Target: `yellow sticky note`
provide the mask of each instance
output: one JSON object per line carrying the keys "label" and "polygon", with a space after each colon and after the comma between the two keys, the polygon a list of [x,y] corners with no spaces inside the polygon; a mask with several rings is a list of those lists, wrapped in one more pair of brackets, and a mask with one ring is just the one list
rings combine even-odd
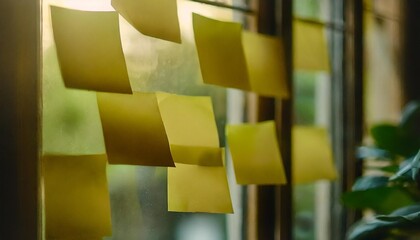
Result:
{"label": "yellow sticky note", "polygon": [[172,155],[175,162],[179,163],[190,164],[205,166],[223,166],[223,161],[221,157],[222,149],[217,147],[203,147],[175,145],[171,144],[170,146]]}
{"label": "yellow sticky note", "polygon": [[204,83],[245,90],[250,90],[250,84],[248,78],[244,52],[242,45],[242,27],[239,23],[229,22],[225,22],[212,19],[193,13],[193,20],[194,36],[200,64],[201,71]]}
{"label": "yellow sticky note", "polygon": [[220,157],[219,139],[211,99],[210,97],[196,96],[185,96],[172,94],[158,93],[159,103],[159,107],[171,147],[172,155],[175,162],[188,164],[213,165],[222,165],[222,160]]}
{"label": "yellow sticky note", "polygon": [[247,66],[251,88],[251,90],[259,94],[259,95],[283,98],[289,98],[289,93],[286,81],[286,76],[284,52],[283,44],[280,38],[244,31],[243,34],[243,44]]}
{"label": "yellow sticky note", "polygon": [[171,144],[213,147],[219,147],[219,141],[216,123],[215,121],[211,98],[206,96],[187,96],[171,94],[159,93],[158,96],[160,99],[165,95],[164,99],[159,101],[159,107],[166,130]]}
{"label": "yellow sticky note", "polygon": [[330,68],[328,49],[325,32],[324,30],[324,26],[320,24],[309,23],[298,20],[293,21],[293,52],[294,68],[298,70],[320,71],[324,71],[329,72]]}
{"label": "yellow sticky note", "polygon": [[226,128],[226,132],[234,167],[236,179],[238,184],[286,184],[286,179],[277,139],[275,125],[274,121],[267,121],[255,124],[229,125]]}
{"label": "yellow sticky note", "polygon": [[51,6],[51,14],[54,37],[62,76],[66,87],[92,90],[108,92],[131,93],[131,89],[120,39],[118,14],[115,12],[104,12],[84,11],[65,8],[55,6]]}
{"label": "yellow sticky note", "polygon": [[107,236],[111,235],[111,222],[110,203],[106,175],[106,155],[85,155],[83,156],[43,156],[43,180],[45,192],[45,219],[46,235],[47,239],[99,239],[103,236]]}
{"label": "yellow sticky note", "polygon": [[233,211],[229,189],[227,180],[226,171],[223,166],[213,167],[190,165],[177,163],[175,168],[168,168],[168,210],[178,212],[198,212],[221,213],[232,213]]}
{"label": "yellow sticky note", "polygon": [[112,0],[112,5],[117,11],[120,14],[134,27],[140,32],[146,35],[157,38],[179,43],[181,42],[181,38],[177,7],[177,0]]}
{"label": "yellow sticky note", "polygon": [[154,93],[139,93],[135,92],[133,95],[110,93],[97,93],[97,97],[100,115],[103,129],[105,144],[109,162],[112,164],[124,164],[154,166],[174,166],[170,151],[169,144],[158,106],[157,98]]}
{"label": "yellow sticky note", "polygon": [[293,183],[307,183],[322,179],[333,180],[337,178],[337,173],[333,164],[332,151],[327,132],[324,128],[316,127],[311,127],[297,126],[293,128],[292,135],[292,141]]}

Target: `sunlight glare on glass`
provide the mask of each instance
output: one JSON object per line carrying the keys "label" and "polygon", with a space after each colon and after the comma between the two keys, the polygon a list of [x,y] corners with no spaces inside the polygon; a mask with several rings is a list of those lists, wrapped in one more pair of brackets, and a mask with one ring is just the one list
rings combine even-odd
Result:
{"label": "sunlight glare on glass", "polygon": [[51,0],[49,5],[54,5],[69,8],[88,11],[115,11],[111,5],[111,0]]}

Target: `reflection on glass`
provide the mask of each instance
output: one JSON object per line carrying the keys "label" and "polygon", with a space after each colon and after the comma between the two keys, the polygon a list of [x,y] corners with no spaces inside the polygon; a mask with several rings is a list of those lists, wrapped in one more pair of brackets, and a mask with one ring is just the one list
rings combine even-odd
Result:
{"label": "reflection on glass", "polygon": [[[293,194],[294,204],[294,238],[297,240],[315,240],[315,227],[314,223],[315,215],[315,185],[311,183],[309,184],[303,184],[295,185]],[[294,77],[295,105],[294,110],[295,120],[295,124],[302,125],[312,125],[315,121],[315,92],[316,76],[314,73],[300,72],[295,72]]]}
{"label": "reflection on glass", "polygon": [[319,21],[323,22],[327,22],[331,20],[330,11],[331,5],[331,0],[294,0],[293,3],[293,13],[295,17],[311,20]]}
{"label": "reflection on glass", "polygon": [[[319,182],[315,183],[294,185],[293,199],[294,201],[294,239],[299,240],[323,240],[328,239],[328,225],[329,209],[327,209],[329,202],[329,183]],[[320,125],[328,128],[329,118],[328,110],[330,102],[329,93],[330,90],[328,73],[324,73],[313,71],[295,71],[293,76],[295,97],[294,114],[295,124],[300,125]],[[293,12],[294,16],[301,19],[312,20],[319,22],[326,22],[331,21],[330,10],[331,1],[327,0],[295,0]]]}

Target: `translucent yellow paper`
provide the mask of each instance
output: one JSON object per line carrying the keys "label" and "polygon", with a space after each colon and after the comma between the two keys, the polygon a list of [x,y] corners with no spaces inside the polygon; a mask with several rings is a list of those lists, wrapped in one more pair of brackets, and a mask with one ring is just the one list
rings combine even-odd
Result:
{"label": "translucent yellow paper", "polygon": [[267,121],[256,124],[228,125],[226,128],[226,135],[232,157],[236,179],[238,184],[286,184],[286,179],[277,139],[275,125],[274,121]]}
{"label": "translucent yellow paper", "polygon": [[248,78],[244,52],[242,45],[242,26],[238,23],[220,21],[208,18],[197,14],[193,14],[193,22],[194,34],[200,65],[202,75],[204,83],[245,90],[250,90],[250,84]]}
{"label": "translucent yellow paper", "polygon": [[215,167],[211,167],[191,165],[177,163],[175,168],[168,168],[168,210],[178,212],[198,212],[221,213],[232,213],[233,211],[229,189],[227,180],[226,171],[223,166]]}
{"label": "translucent yellow paper", "polygon": [[281,39],[269,36],[254,33],[245,31],[243,33],[243,44],[247,65],[251,87],[252,90],[260,95],[283,98],[288,98],[289,96],[288,88],[286,82],[286,76],[284,52],[283,44]]}
{"label": "translucent yellow paper", "polygon": [[53,30],[61,72],[66,87],[92,90],[110,92],[131,93],[131,89],[128,76],[120,39],[118,14],[114,12],[98,12],[74,10],[55,6],[51,6],[51,14]]}
{"label": "translucent yellow paper", "polygon": [[111,220],[110,205],[106,174],[106,155],[86,155],[84,156],[44,156],[43,161],[43,175],[45,195],[45,221],[46,235],[47,239],[101,239],[101,237],[111,235]]}
{"label": "translucent yellow paper", "polygon": [[323,25],[319,24],[303,22],[304,21],[295,20],[293,23],[293,50],[294,68],[298,70],[321,71],[330,71],[330,67],[326,37]]}
{"label": "translucent yellow paper", "polygon": [[213,147],[219,147],[219,141],[216,123],[215,121],[211,98],[206,96],[186,96],[171,94],[159,94],[160,99],[165,95],[164,99],[159,101],[159,107],[166,130],[171,144]]}
{"label": "translucent yellow paper", "polygon": [[143,34],[153,37],[179,43],[181,42],[180,28],[179,24],[177,8],[177,0],[112,0],[112,6],[134,27]]}
{"label": "translucent yellow paper", "polygon": [[206,147],[184,146],[174,145],[170,144],[171,151],[174,161],[178,163],[191,164],[205,166],[223,166],[223,161],[221,157],[222,149],[217,147]]}
{"label": "translucent yellow paper", "polygon": [[159,107],[171,147],[172,156],[175,162],[189,164],[210,165],[208,166],[222,165],[221,150],[219,147],[219,139],[211,99],[210,97],[192,96],[185,96],[170,94],[158,93],[159,103]]}
{"label": "translucent yellow paper", "polygon": [[293,174],[293,183],[307,183],[322,179],[333,180],[337,178],[337,174],[333,162],[331,145],[330,145],[327,132],[324,128],[316,127],[309,127],[297,126],[293,128],[292,136],[293,138],[292,150]]}
{"label": "translucent yellow paper", "polygon": [[135,93],[133,95],[110,93],[97,93],[97,97],[99,109],[103,130],[106,149],[108,157],[109,163],[114,164],[147,165],[145,166],[174,166],[170,151],[169,144],[158,106],[157,98],[154,93]]}

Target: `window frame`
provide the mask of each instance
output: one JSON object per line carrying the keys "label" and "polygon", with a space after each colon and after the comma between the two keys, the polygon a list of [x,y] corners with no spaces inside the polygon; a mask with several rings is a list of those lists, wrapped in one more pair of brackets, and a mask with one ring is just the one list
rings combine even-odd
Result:
{"label": "window frame", "polygon": [[2,193],[0,211],[0,231],[5,239],[40,239],[41,235],[40,202],[40,171],[39,167],[40,153],[40,127],[39,123],[40,101],[41,32],[40,21],[41,12],[39,0],[16,1],[12,0],[5,0],[0,2],[0,104],[0,121],[1,125],[0,140],[0,154],[2,161],[2,165],[0,169],[0,181]]}
{"label": "window frame", "polygon": [[[344,22],[344,36],[343,43],[344,53],[342,62],[343,76],[333,81],[332,88],[332,99],[334,99],[332,105],[332,112],[336,114],[333,119],[333,142],[338,143],[334,145],[334,157],[341,160],[336,162],[338,171],[340,177],[337,182],[333,184],[332,195],[332,199],[340,199],[343,193],[351,190],[353,184],[357,177],[361,175],[361,162],[356,160],[355,153],[356,147],[361,145],[363,136],[363,83],[364,79],[363,66],[363,58],[364,54],[363,41],[363,0],[343,0]],[[340,201],[332,201],[331,210],[331,228],[330,235],[338,239],[345,239],[347,230],[360,216],[360,212],[348,209],[343,206]]]}
{"label": "window frame", "polygon": [[[248,209],[255,208],[255,212],[255,216],[250,216],[247,223],[248,227],[256,231],[246,239],[293,239],[293,221],[289,220],[293,218],[293,197],[291,149],[291,140],[293,95],[288,99],[279,99],[263,97],[260,96],[255,99],[249,99],[253,102],[250,107],[255,106],[250,113],[250,121],[256,121],[275,120],[286,178],[288,183],[287,185],[273,186],[261,186],[251,187],[250,190],[254,192],[254,201],[249,204]],[[293,94],[292,67],[292,10],[293,2],[285,0],[280,1],[272,0],[266,0],[262,1],[258,1],[258,7],[257,32],[270,35],[281,36],[283,41],[285,51],[286,73],[286,83],[289,88],[289,92]]]}

